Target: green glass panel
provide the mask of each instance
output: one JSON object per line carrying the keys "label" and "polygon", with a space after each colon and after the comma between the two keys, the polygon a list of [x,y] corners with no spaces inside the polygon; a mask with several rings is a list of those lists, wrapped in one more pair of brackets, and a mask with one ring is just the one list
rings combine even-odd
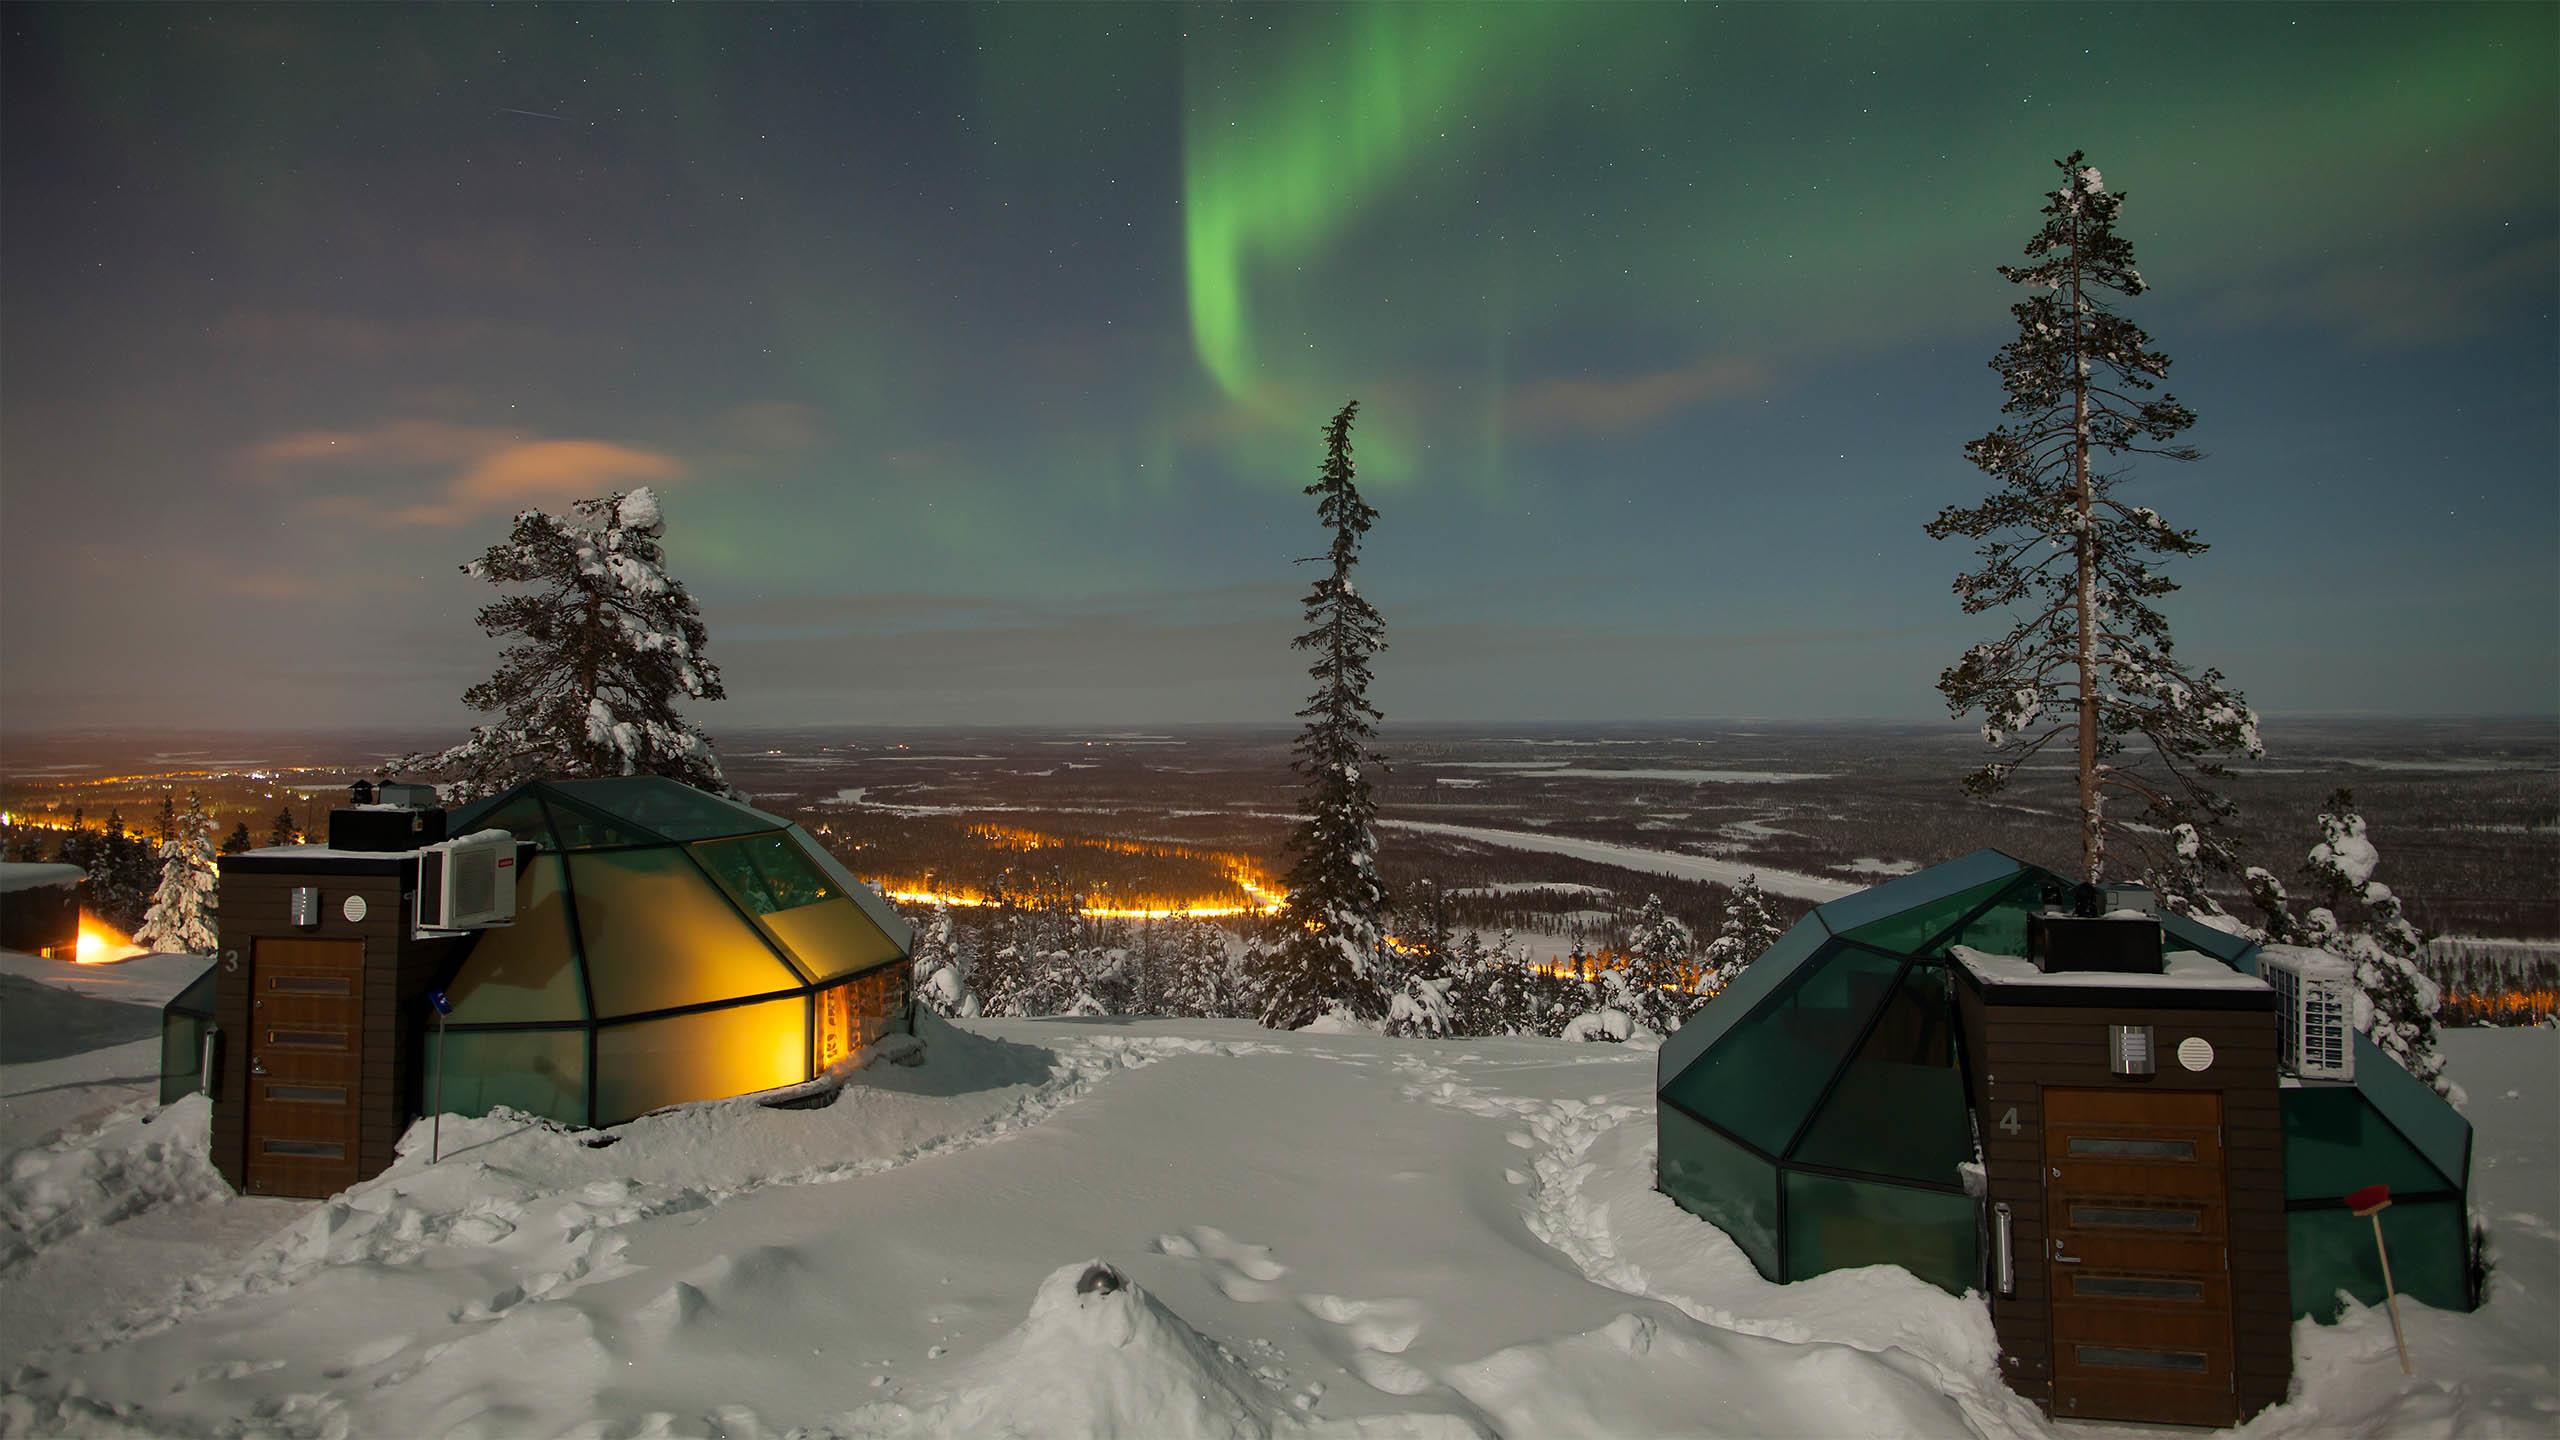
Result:
{"label": "green glass panel", "polygon": [[480,932],[446,990],[455,1005],[449,1023],[463,1024],[585,1019],[585,1010],[569,925],[569,906],[561,884],[563,857],[547,853],[534,856],[519,882],[516,923]]}
{"label": "green glass panel", "polygon": [[2186,950],[2208,955],[2245,974],[2256,975],[2256,942],[2187,917],[2164,911],[2160,916],[2164,950]]}
{"label": "green glass panel", "polygon": [[2024,867],[2001,852],[1985,849],[1879,884],[1818,906],[1814,912],[1833,935],[1846,935],[1866,925],[1935,904],[1949,896],[2005,878],[2019,877]]}
{"label": "green glass panel", "polygon": [[672,780],[638,776],[560,781],[553,787],[591,809],[669,839],[687,841],[781,829],[786,822]]}
{"label": "green glass panel", "polygon": [[1775,992],[1664,1088],[1663,1093],[1771,1156],[1783,1154],[1827,1082],[1847,1058],[1866,1019],[1882,1004],[1901,962],[1834,942],[1810,959]]}
{"label": "green glass panel", "polygon": [[2457,1189],[2467,1185],[2471,1132],[2470,1124],[2450,1103],[2387,1056],[2368,1036],[2358,1031],[2353,1037],[2355,1087],[2389,1124],[2403,1135],[2443,1178],[2443,1185]]}
{"label": "green glass panel", "polygon": [[903,956],[912,944],[912,928],[883,897],[853,876],[830,849],[800,826],[794,824],[786,830],[824,874],[867,915]]}
{"label": "green glass panel", "polygon": [[1787,1230],[1786,1279],[1801,1280],[1828,1271],[1883,1264],[1901,1266],[1926,1281],[1959,1295],[1980,1285],[1980,1267],[1975,1202],[1966,1196],[1789,1171],[1784,1175]]}
{"label": "green glass panel", "polygon": [[1932,939],[1964,918],[1967,914],[2018,881],[2016,875],[2004,875],[1844,932],[1844,937],[1899,954],[1917,953]]}
{"label": "green glass panel", "polygon": [[823,980],[895,959],[904,953],[786,831],[703,842],[692,847],[695,856],[738,905],[750,914],[809,980]]}
{"label": "green glass panel", "polygon": [[793,998],[600,1028],[597,1032],[598,1124],[617,1124],[663,1106],[726,1097],[800,1083],[809,1078],[808,998]]}
{"label": "green glass panel", "polygon": [[423,1041],[427,1064],[422,1101],[431,1114],[439,1104],[445,1113],[479,1117],[503,1106],[567,1124],[587,1123],[586,1031],[582,1028],[530,1031],[450,1031],[439,1037],[431,1028]]}
{"label": "green glass panel", "polygon": [[[2383,1303],[2383,1283],[2372,1221],[2343,1208],[2289,1211],[2287,1221],[2292,1310],[2295,1317],[2330,1322],[2342,1312],[2338,1297],[2342,1290],[2365,1306]],[[2380,1213],[2394,1283],[2400,1295],[2443,1310],[2470,1310],[2466,1230],[2460,1201],[2396,1203]]]}
{"label": "green glass panel", "polygon": [[1967,923],[1941,947],[1942,951],[1960,944],[1987,954],[2017,956],[2027,956],[2027,917],[2043,903],[2034,884],[2028,884],[2015,894],[2004,897],[1979,916]]}
{"label": "green glass panel", "polygon": [[1659,1187],[1685,1209],[1713,1224],[1730,1236],[1764,1277],[1781,1280],[1776,1249],[1777,1202],[1775,1169],[1768,1163],[1669,1106],[1657,1106]]}
{"label": "green glass panel", "polygon": [[562,796],[555,796],[543,805],[562,848],[573,851],[664,844],[663,838]]}
{"label": "green glass panel", "polygon": [[201,1086],[204,1036],[214,1028],[211,1017],[183,1012],[173,1008],[164,1012],[159,1077],[160,1102],[167,1104],[199,1090]]}
{"label": "green glass panel", "polygon": [[1847,1067],[1792,1158],[1863,1173],[1948,1184],[1959,1183],[1958,1165],[1973,1157],[1967,1101],[1955,1057],[1955,1016],[1946,971],[1935,965],[1910,968],[1881,1012],[1867,1041]]}
{"label": "green glass panel", "polygon": [[1714,995],[1664,1043],[1657,1058],[1657,1086],[1666,1086],[1701,1054],[1713,1048],[1727,1032],[1744,1021],[1759,1004],[1781,987],[1832,937],[1818,916],[1808,912],[1791,927],[1727,987]]}
{"label": "green glass panel", "polygon": [[207,1017],[214,1015],[218,988],[218,966],[208,964],[200,975],[191,981],[165,1004],[164,1009]]}
{"label": "green glass panel", "polygon": [[728,902],[681,848],[665,847],[571,855],[570,876],[593,1001],[599,1019],[771,993],[805,983],[779,959],[750,921]]}
{"label": "green glass panel", "polygon": [[842,897],[837,889],[783,831],[699,843],[691,848],[704,867],[750,915],[767,915]]}
{"label": "green glass panel", "polygon": [[2450,1184],[2376,1111],[2354,1085],[2329,1083],[2287,1087],[2279,1092],[2284,1141],[2285,1188],[2287,1199],[2337,1199],[2370,1184],[2384,1184],[2401,1194],[2451,1189]]}
{"label": "green glass panel", "polygon": [[483,830],[502,829],[511,832],[519,841],[533,843],[545,851],[557,849],[557,842],[540,801],[531,789],[521,789],[511,794],[495,797],[455,812],[450,818],[449,833],[457,837]]}

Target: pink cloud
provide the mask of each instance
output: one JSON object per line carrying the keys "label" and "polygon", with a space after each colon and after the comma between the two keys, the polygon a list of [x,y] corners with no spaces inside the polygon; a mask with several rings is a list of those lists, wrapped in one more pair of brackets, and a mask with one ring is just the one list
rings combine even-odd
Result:
{"label": "pink cloud", "polygon": [[395,510],[390,517],[394,524],[459,525],[479,516],[568,501],[648,482],[671,480],[683,474],[681,464],[669,455],[597,440],[554,440],[518,444],[490,454],[449,482],[443,498]]}
{"label": "pink cloud", "polygon": [[385,507],[378,488],[367,494],[341,492],[311,497],[310,508],[391,525],[458,526],[481,516],[562,503],[636,485],[680,479],[686,468],[674,455],[598,439],[540,439],[514,431],[429,420],[398,420],[359,430],[309,430],[283,435],[249,448],[245,456],[268,479],[281,479],[317,468],[397,472],[407,504]]}
{"label": "pink cloud", "polygon": [[1759,389],[1767,383],[1767,372],[1756,362],[1745,359],[1708,359],[1682,369],[1602,379],[1546,379],[1515,385],[1505,400],[1507,426],[1516,431],[1536,433],[1570,432],[1608,434],[1643,428],[1692,406]]}

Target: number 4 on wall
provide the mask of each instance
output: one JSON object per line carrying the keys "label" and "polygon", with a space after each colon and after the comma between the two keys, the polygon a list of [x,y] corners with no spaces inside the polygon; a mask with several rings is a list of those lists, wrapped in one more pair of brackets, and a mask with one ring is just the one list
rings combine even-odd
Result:
{"label": "number 4 on wall", "polygon": [[2008,1135],[2014,1137],[2021,1133],[2022,1127],[2015,1105],[2008,1107],[1996,1123],[1998,1128]]}

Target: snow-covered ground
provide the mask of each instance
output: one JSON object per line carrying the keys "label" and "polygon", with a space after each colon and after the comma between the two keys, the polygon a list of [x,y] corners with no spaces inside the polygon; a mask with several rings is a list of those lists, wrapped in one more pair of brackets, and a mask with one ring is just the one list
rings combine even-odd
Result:
{"label": "snow-covered ground", "polygon": [[[1448,1043],[1270,1033],[1236,1022],[932,1023],[925,1065],[872,1071],[823,1110],[707,1105],[584,1136],[506,1118],[446,1123],[441,1163],[428,1164],[423,1126],[394,1170],[330,1202],[244,1201],[201,1188],[204,1103],[130,1105],[67,1136],[0,1157],[0,1216],[35,1252],[0,1265],[0,1434],[781,1436],[1078,1434],[1283,1436],[2064,1435],[1998,1383],[1985,1311],[1886,1268],[1773,1287],[1722,1237],[1651,1190],[1651,1051],[1531,1040]],[[2296,1331],[2306,1395],[2249,1426],[2251,1436],[2550,1435],[2560,1414],[2550,1334],[2560,1314],[2560,1172],[2550,1112],[2560,1093],[2560,1035],[2457,1031],[2448,1041],[2481,1130],[2478,1183],[2500,1245],[2493,1303],[2470,1317],[2406,1307],[2419,1374],[2400,1377],[2379,1311]]]}

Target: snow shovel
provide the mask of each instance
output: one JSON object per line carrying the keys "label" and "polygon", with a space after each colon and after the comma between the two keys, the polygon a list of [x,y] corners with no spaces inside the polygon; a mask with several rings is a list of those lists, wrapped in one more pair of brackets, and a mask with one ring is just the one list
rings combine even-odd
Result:
{"label": "snow shovel", "polygon": [[2345,1197],[2345,1202],[2355,1216],[2371,1218],[2384,1284],[2386,1302],[2403,1373],[2414,1374],[2396,1307],[2396,1294],[2378,1215],[2390,1205],[2388,1186],[2378,1184],[2359,1189]]}

